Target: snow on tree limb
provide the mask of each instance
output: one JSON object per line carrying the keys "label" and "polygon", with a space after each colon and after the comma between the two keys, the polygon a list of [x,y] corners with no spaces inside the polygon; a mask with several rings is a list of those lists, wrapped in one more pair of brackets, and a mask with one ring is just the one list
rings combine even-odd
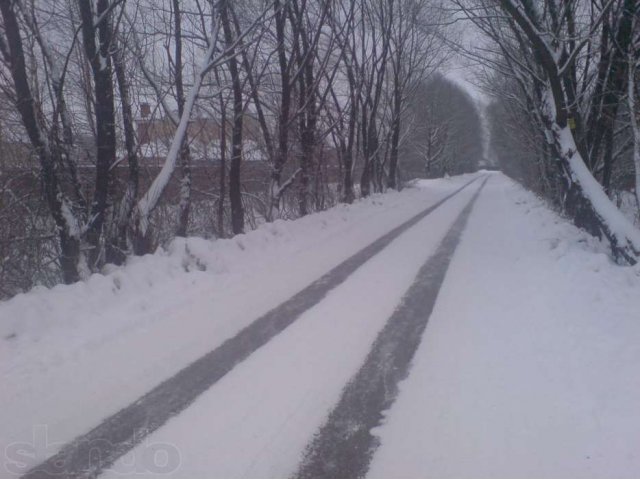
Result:
{"label": "snow on tree limb", "polygon": [[513,0],[500,0],[501,8],[511,16],[514,22],[525,35],[535,51],[536,61],[545,72],[547,78],[542,92],[540,109],[546,129],[551,132],[551,144],[567,178],[566,193],[574,196],[569,201],[575,203],[571,207],[575,222],[585,225],[591,233],[603,235],[609,240],[614,256],[632,264],[638,263],[640,255],[640,232],[635,227],[612,202],[602,186],[595,178],[588,168],[583,155],[579,150],[570,121],[573,114],[571,107],[572,98],[565,84],[568,66],[593,34],[594,30],[603,20],[604,14],[612,5],[612,1],[607,2],[594,20],[589,32],[583,38],[564,40],[555,35],[552,43],[546,40],[551,34],[548,28],[544,27],[540,12],[529,3],[517,3]]}
{"label": "snow on tree limb", "polygon": [[219,26],[219,19],[216,17],[213,24],[211,33],[209,46],[202,60],[201,65],[195,78],[194,83],[187,97],[182,115],[161,171],[156,177],[146,193],[140,200],[137,207],[139,219],[139,226],[144,235],[148,227],[148,219],[151,212],[155,207],[173,172],[178,158],[196,100],[203,80],[212,62],[212,58],[216,49]]}

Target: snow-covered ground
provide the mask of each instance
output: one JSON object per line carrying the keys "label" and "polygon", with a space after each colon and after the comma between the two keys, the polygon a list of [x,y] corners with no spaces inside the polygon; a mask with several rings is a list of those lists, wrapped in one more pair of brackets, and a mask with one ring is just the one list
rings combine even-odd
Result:
{"label": "snow-covered ground", "polygon": [[383,442],[368,472],[373,477],[638,477],[640,469],[640,268],[613,266],[601,245],[548,210],[539,200],[500,175],[490,180],[476,205],[444,283],[409,378],[401,385],[399,396],[378,432]]}
{"label": "snow-covered ground", "polygon": [[[401,384],[399,397],[376,432],[382,442],[369,471],[371,476],[637,476],[640,472],[640,375],[640,268],[613,266],[603,246],[567,223],[502,174],[495,173],[481,193],[452,262],[408,378]],[[80,284],[30,292],[0,304],[0,449],[6,449],[2,475],[14,476],[56,451],[56,446],[83,433],[205,353],[375,239],[468,181],[470,176],[418,182],[402,192],[383,195],[291,222],[276,222],[234,239],[213,242],[196,239],[176,241],[168,251],[134,260],[128,265]],[[390,244],[297,321],[220,380],[179,416],[172,419],[106,472],[106,476],[292,476],[305,447],[363,361],[376,336],[423,264],[476,189],[478,182],[457,195]]]}
{"label": "snow-covered ground", "polygon": [[[107,475],[128,477],[132,471],[144,471],[148,463],[146,455],[150,445],[172,445],[180,454],[180,465],[173,474],[182,477],[288,477],[294,472],[306,445],[340,397],[341,390],[364,360],[375,338],[412,282],[420,267],[435,250],[439,242],[479,185],[475,184],[445,204],[408,231],[359,269],[339,287],[329,293],[324,300],[303,314],[297,321],[219,381],[182,414],[171,420],[144,443],[117,462]],[[193,427],[204,421],[207,427],[195,431]]]}
{"label": "snow-covered ground", "polygon": [[[278,221],[229,240],[207,241],[195,238],[177,241],[167,251],[132,260],[130,264],[105,275],[94,275],[88,282],[46,290],[38,289],[0,304],[0,451],[22,445],[36,444],[35,458],[20,458],[21,471],[55,452],[60,443],[68,442],[138,398],[159,383],[232,336],[256,318],[282,302],[366,245],[467,182],[471,176],[429,182],[428,188],[410,188],[401,192],[375,196],[350,206],[343,205],[296,221]],[[16,461],[2,462],[4,476],[16,475]]]}

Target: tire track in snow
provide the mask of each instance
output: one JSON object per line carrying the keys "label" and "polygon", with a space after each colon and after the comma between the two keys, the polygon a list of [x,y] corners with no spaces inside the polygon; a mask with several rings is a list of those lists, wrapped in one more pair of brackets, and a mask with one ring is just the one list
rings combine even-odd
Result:
{"label": "tire track in snow", "polygon": [[488,179],[486,178],[447,232],[436,251],[419,270],[415,280],[375,341],[363,365],[345,388],[338,403],[308,446],[295,478],[361,478],[366,475],[371,459],[380,442],[372,433],[372,429],[380,425],[385,410],[389,409],[397,396],[399,382],[408,376],[411,361],[419,345],[450,263],[475,202]]}
{"label": "tire track in snow", "polygon": [[424,210],[373,242],[300,291],[288,300],[263,315],[215,349],[192,363],[141,397],[136,401],[105,420],[87,433],[66,444],[58,453],[26,472],[23,478],[76,478],[97,477],[102,471],[173,417],[185,409],[200,395],[250,355],[294,322],[299,316],[322,300],[328,292],[340,285],[357,269],[382,250],[394,240],[464,189],[481,177],[476,177]]}

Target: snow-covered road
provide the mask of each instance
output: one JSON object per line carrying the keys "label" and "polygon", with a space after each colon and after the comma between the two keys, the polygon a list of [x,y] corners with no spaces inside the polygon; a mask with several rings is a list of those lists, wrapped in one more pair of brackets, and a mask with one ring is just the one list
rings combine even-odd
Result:
{"label": "snow-covered road", "polygon": [[8,461],[2,463],[4,476],[15,476],[54,454],[60,447],[133,402],[160,383],[236,334],[262,314],[275,307],[370,243],[466,184],[472,177],[429,182],[428,188],[411,188],[402,192],[375,196],[350,206],[342,206],[292,222],[279,221],[233,239],[212,242],[198,239],[177,241],[164,253],[134,259],[130,264],[107,275],[94,275],[88,282],[46,290],[36,290],[0,304],[0,374],[3,384],[0,394],[0,447]]}
{"label": "snow-covered road", "polygon": [[[640,473],[640,414],[640,382],[636,373],[640,363],[640,269],[613,266],[600,247],[501,174],[492,174],[473,208],[409,372],[382,425],[372,431],[380,443],[369,469],[370,476],[628,476]],[[421,182],[411,188],[290,222],[277,222],[235,239],[215,242],[193,239],[175,243],[167,253],[146,257],[104,276],[95,276],[88,283],[30,293],[0,304],[0,406],[0,447],[5,448],[4,476],[18,476],[56,452],[61,445],[86,432],[217,346],[373,241],[464,185],[475,176]],[[308,446],[371,351],[373,343],[444,236],[481,185],[476,181],[392,241],[290,325],[232,369],[185,410],[149,435],[102,474],[106,476],[286,477],[295,474]]]}
{"label": "snow-covered road", "polygon": [[[392,314],[423,264],[435,251],[440,241],[479,186],[479,184],[460,193],[404,234],[354,273],[344,284],[330,292],[323,301],[307,311],[292,325],[237,367],[197,400],[195,404],[148,438],[150,444],[174,445],[181,454],[178,476],[201,477],[215,471],[215,476],[229,477],[290,476],[295,470],[305,446],[339,399],[342,389],[364,361],[377,335]],[[129,476],[132,463],[138,471],[144,470],[144,464],[135,464],[136,459],[146,463],[147,444],[143,444],[117,462],[108,474]],[[194,434],[193,425],[201,422],[207,416],[207,427]],[[216,455],[209,454],[213,441],[219,449]],[[222,412],[210,417],[207,412]]]}

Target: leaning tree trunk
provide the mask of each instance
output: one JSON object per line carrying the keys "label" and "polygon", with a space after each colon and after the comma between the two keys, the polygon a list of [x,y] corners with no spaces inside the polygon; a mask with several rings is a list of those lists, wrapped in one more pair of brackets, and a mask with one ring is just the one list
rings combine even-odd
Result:
{"label": "leaning tree trunk", "polygon": [[599,237],[604,237],[609,240],[614,256],[630,264],[636,264],[640,255],[640,233],[612,202],[606,194],[603,188],[591,174],[578,150],[572,133],[568,125],[561,126],[556,122],[552,122],[551,129],[555,148],[560,159],[561,164],[564,170],[566,183],[567,211],[572,217],[576,225]]}
{"label": "leaning tree trunk", "polygon": [[[150,215],[157,205],[168,184],[180,154],[192,112],[201,87],[205,77],[212,67],[212,58],[217,50],[218,22],[213,22],[210,38],[210,44],[202,60],[185,101],[185,105],[163,165],[160,171],[154,179],[147,191],[138,202],[136,210],[135,227],[139,233],[138,240],[141,248],[149,248],[151,244],[151,233],[149,227]],[[139,253],[150,253],[147,251]],[[212,15],[215,17],[215,10]]]}

